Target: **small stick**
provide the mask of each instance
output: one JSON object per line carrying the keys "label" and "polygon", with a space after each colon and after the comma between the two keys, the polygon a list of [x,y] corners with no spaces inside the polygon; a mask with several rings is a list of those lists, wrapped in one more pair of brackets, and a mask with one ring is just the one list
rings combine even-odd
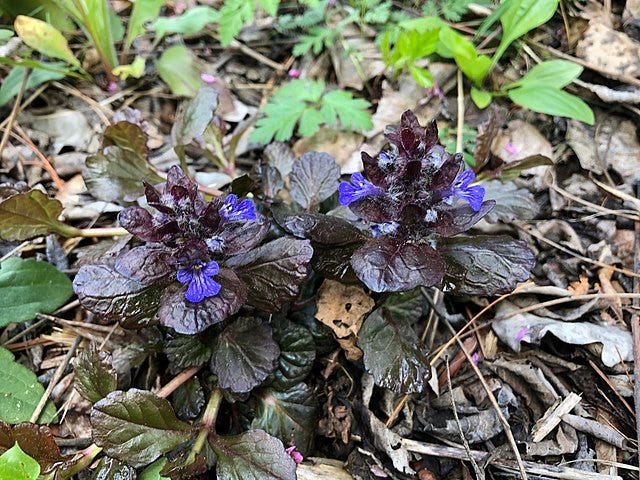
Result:
{"label": "small stick", "polygon": [[167,397],[180,386],[193,377],[203,366],[196,366],[198,367],[193,367],[180,373],[158,391],[156,395],[162,398],[166,398]]}
{"label": "small stick", "polygon": [[[640,305],[640,300],[637,296],[632,303],[635,310],[632,315],[631,322],[634,351],[634,398],[636,425],[636,435],[639,446],[640,444],[640,356],[640,317],[637,312]],[[635,234],[634,241],[634,272],[640,272],[640,222],[636,221],[634,230]],[[633,289],[634,293],[640,293],[640,281],[637,276],[633,278]],[[636,184],[636,197],[640,198],[640,184]],[[640,467],[640,456],[638,460]]]}
{"label": "small stick", "polygon": [[464,100],[463,77],[462,71],[458,68],[457,75],[457,124],[456,147],[456,153],[462,153],[463,143],[464,114]]}

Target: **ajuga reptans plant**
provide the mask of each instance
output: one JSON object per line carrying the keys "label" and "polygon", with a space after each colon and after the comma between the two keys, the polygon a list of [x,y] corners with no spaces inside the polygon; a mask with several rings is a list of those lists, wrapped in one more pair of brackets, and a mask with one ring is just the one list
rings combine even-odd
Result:
{"label": "ajuga reptans plant", "polygon": [[[456,289],[462,293],[494,294],[512,289],[516,283],[527,279],[533,263],[533,254],[524,243],[505,236],[493,237],[485,236],[463,237],[458,235],[468,230],[485,216],[495,205],[494,200],[484,201],[484,186],[471,184],[475,178],[473,170],[465,170],[461,154],[451,155],[439,144],[435,120],[424,129],[410,110],[403,114],[399,127],[387,127],[385,134],[390,145],[374,157],[362,152],[364,172],[351,175],[350,181],[344,181],[338,186],[340,204],[349,208],[366,228],[360,231],[361,242],[354,241],[349,263],[357,277],[374,292],[406,291],[415,287],[440,285],[446,289]],[[345,222],[335,217],[323,220],[298,215],[288,218],[284,225],[292,234],[312,239],[315,248],[339,244],[338,232],[346,230]],[[318,227],[320,223],[324,225],[322,239]]]}

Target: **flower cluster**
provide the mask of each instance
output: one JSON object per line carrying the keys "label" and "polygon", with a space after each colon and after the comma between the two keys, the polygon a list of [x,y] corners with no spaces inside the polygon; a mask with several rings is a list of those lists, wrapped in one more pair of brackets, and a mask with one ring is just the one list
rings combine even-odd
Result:
{"label": "flower cluster", "polygon": [[353,173],[350,181],[339,184],[339,203],[348,207],[362,220],[369,222],[374,237],[353,254],[351,263],[358,277],[374,291],[394,291],[405,290],[420,285],[429,286],[440,282],[445,274],[444,262],[436,250],[439,237],[451,237],[469,229],[492,209],[494,201],[483,201],[485,192],[483,186],[471,184],[476,177],[472,170],[465,170],[461,154],[451,155],[438,143],[437,128],[434,121],[425,130],[410,110],[403,114],[399,127],[388,127],[385,133],[391,148],[381,152],[374,158],[363,152],[364,173]]}

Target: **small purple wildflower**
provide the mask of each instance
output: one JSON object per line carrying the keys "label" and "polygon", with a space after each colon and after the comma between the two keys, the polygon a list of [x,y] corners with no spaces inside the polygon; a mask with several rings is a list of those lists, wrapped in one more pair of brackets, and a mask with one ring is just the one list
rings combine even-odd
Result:
{"label": "small purple wildflower", "polygon": [[378,224],[372,224],[371,227],[374,237],[378,237],[382,235],[391,235],[396,233],[398,229],[399,225],[397,222],[392,221]]}
{"label": "small purple wildflower", "polygon": [[107,91],[110,93],[116,92],[118,89],[118,85],[116,81],[114,80],[110,80],[108,83],[107,87]]}
{"label": "small purple wildflower", "polygon": [[369,181],[365,179],[362,173],[357,172],[351,175],[350,182],[341,182],[338,188],[339,194],[339,203],[344,206],[347,206],[360,199],[369,196],[378,196],[384,194],[384,192],[380,187],[376,186]]}
{"label": "small purple wildflower", "polygon": [[302,72],[298,69],[293,68],[295,69],[289,69],[288,75],[290,78],[297,79],[301,77]]}
{"label": "small purple wildflower", "polygon": [[285,449],[286,453],[289,454],[296,464],[299,464],[303,462],[304,458],[302,454],[298,451],[297,450],[295,445]]}
{"label": "small purple wildflower", "polygon": [[185,297],[189,302],[198,303],[206,298],[214,296],[218,294],[221,288],[220,284],[216,282],[211,278],[219,273],[219,266],[217,262],[211,261],[204,263],[200,261],[194,263],[191,267],[183,268],[179,269],[177,273],[177,280],[182,283],[189,283],[188,289],[185,293]]}
{"label": "small purple wildflower", "polygon": [[474,364],[474,365],[478,365],[478,364],[480,361],[480,354],[479,356],[478,352],[474,352],[472,356],[471,355],[471,359]]}
{"label": "small purple wildflower", "polygon": [[529,326],[523,326],[517,333],[515,337],[516,342],[519,343],[523,341],[525,337],[529,334],[530,328]]}
{"label": "small purple wildflower", "polygon": [[514,156],[518,154],[520,150],[518,147],[510,143],[506,143],[503,148],[509,155]]}
{"label": "small purple wildflower", "polygon": [[253,203],[250,199],[245,199],[238,203],[238,197],[234,194],[229,194],[225,200],[223,205],[219,211],[222,223],[226,222],[256,220],[256,215]]}
{"label": "small purple wildflower", "polygon": [[477,212],[481,209],[485,193],[484,187],[480,185],[468,186],[475,178],[475,173],[471,170],[466,170],[458,174],[452,185],[451,192],[453,196],[467,201],[472,209]]}
{"label": "small purple wildflower", "polygon": [[224,249],[224,239],[219,236],[213,236],[205,241],[206,244],[210,251],[214,253],[221,253]]}

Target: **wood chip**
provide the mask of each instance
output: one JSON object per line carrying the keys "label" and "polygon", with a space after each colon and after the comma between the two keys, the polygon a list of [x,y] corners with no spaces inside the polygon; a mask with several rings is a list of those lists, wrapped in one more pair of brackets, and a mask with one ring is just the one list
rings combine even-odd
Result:
{"label": "wood chip", "polygon": [[581,397],[575,393],[571,392],[563,401],[550,407],[541,419],[536,424],[532,429],[532,436],[533,442],[539,442],[545,438],[562,420],[563,416],[569,413],[581,401]]}

